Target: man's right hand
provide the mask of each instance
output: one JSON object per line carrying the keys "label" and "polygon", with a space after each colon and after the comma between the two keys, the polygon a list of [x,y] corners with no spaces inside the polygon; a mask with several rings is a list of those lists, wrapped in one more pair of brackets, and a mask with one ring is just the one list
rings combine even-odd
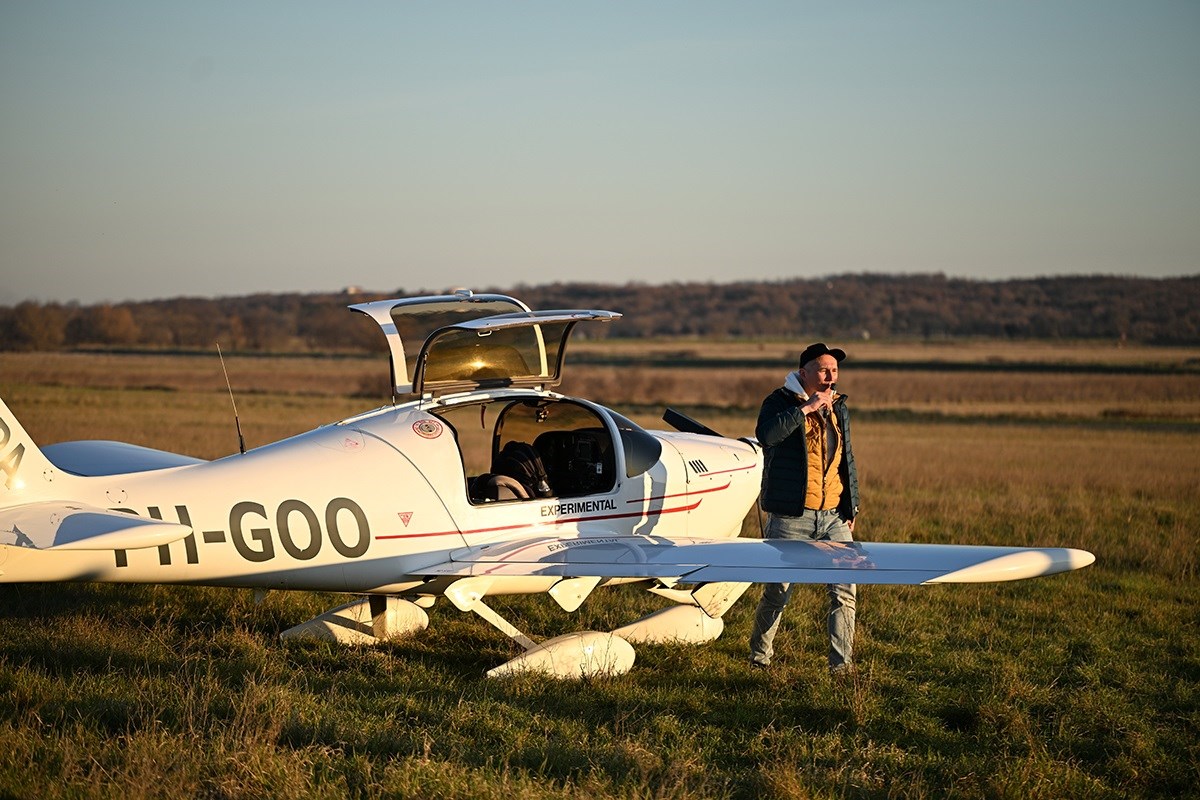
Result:
{"label": "man's right hand", "polygon": [[832,409],[834,393],[832,389],[822,391],[814,392],[803,405],[802,408],[806,414],[817,413],[823,408],[828,408]]}

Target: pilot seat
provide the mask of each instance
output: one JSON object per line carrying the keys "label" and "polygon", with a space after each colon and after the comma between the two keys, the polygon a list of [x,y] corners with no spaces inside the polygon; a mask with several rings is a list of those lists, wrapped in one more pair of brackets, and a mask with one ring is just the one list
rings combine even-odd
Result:
{"label": "pilot seat", "polygon": [[492,471],[479,476],[472,481],[470,489],[471,498],[486,501],[527,499],[535,497],[551,497],[553,493],[540,453],[530,444],[518,441],[507,442],[493,460]]}

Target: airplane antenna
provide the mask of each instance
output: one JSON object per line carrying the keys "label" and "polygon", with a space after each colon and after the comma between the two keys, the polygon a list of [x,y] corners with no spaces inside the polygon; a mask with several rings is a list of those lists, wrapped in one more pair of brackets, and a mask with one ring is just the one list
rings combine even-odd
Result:
{"label": "airplane antenna", "polygon": [[234,397],[219,342],[216,345],[218,353],[234,413],[235,417],[235,424],[238,437],[240,454],[244,455],[246,451],[244,439],[240,425],[240,421]]}

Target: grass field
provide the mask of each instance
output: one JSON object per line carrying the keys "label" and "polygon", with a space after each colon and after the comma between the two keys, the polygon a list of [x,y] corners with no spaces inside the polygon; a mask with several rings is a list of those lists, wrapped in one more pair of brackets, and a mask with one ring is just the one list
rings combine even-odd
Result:
{"label": "grass field", "polygon": [[[1200,392],[1187,371],[1150,377],[1051,373],[1026,384],[1018,374],[846,369],[842,387],[853,396],[864,505],[856,534],[866,540],[1058,545],[1091,549],[1098,563],[1080,572],[1009,585],[861,588],[857,679],[834,685],[825,673],[821,590],[800,590],[788,611],[772,670],[752,673],[744,664],[756,587],[730,611],[724,637],[701,647],[639,646],[635,669],[620,678],[569,685],[532,678],[484,681],[482,672],[514,655],[514,646],[482,621],[440,603],[432,609],[430,630],[374,649],[280,642],[277,634],[341,601],[335,596],[275,592],[257,605],[249,592],[207,588],[31,585],[0,587],[0,796],[39,798],[443,797],[458,798],[1190,797],[1200,792],[1200,609],[1196,534],[1200,529]],[[106,437],[213,458],[236,449],[228,396],[214,358],[0,354],[0,393],[39,442]],[[258,445],[378,403],[357,395],[386,359],[235,359],[228,364],[249,445]],[[588,366],[595,381],[566,388],[624,408],[652,425],[664,399],[693,410],[703,421],[736,436],[752,432],[756,401],[782,377],[773,371],[656,372]],[[573,616],[543,598],[496,601],[498,609],[535,636],[616,627],[661,604],[633,590],[599,591]],[[1026,361],[1004,350],[979,353],[971,359]],[[1074,364],[1104,357],[1073,351]]]}

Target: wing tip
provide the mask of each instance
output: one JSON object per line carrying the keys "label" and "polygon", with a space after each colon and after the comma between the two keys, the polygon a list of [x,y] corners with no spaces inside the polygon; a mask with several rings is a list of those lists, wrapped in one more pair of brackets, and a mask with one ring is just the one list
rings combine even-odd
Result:
{"label": "wing tip", "polygon": [[924,581],[928,584],[943,583],[974,583],[1011,581],[1051,575],[1083,568],[1095,563],[1095,555],[1088,551],[1071,548],[1023,548],[1017,551],[1000,556]]}
{"label": "wing tip", "polygon": [[184,538],[193,532],[190,526],[82,504],[57,501],[36,503],[0,510],[0,544],[38,551],[103,550],[134,550],[164,545]]}

